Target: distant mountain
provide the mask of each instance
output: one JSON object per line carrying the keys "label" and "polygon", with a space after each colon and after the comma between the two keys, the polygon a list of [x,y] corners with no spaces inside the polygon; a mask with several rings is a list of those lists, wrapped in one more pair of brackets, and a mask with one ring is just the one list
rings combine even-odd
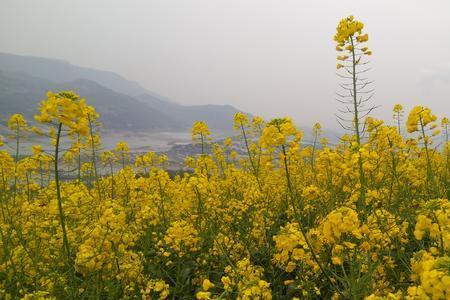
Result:
{"label": "distant mountain", "polygon": [[191,126],[193,121],[198,120],[205,121],[211,128],[215,128],[231,130],[234,114],[239,111],[231,105],[204,105],[186,106],[177,104],[172,102],[164,101],[151,95],[143,94],[137,98],[152,108],[160,111],[175,118],[182,126],[187,127]]}
{"label": "distant mountain", "polygon": [[28,56],[0,53],[0,69],[7,72],[18,73],[22,72],[32,76],[44,79],[57,83],[63,83],[73,81],[79,79],[87,79],[96,82],[101,85],[114,91],[132,96],[136,96],[148,92],[136,82],[128,80],[121,76],[115,73],[76,66],[64,61],[52,59]]}
{"label": "distant mountain", "polygon": [[0,53],[0,117],[5,118],[14,113],[22,113],[30,118],[35,114],[38,102],[45,97],[45,93],[49,90],[55,91],[72,90],[87,100],[89,104],[94,105],[101,116],[101,121],[106,129],[143,131],[148,130],[183,131],[191,127],[193,122],[197,120],[206,121],[211,129],[222,133],[232,131],[233,115],[239,110],[229,105],[205,105],[185,106],[175,103],[164,97],[145,89],[135,82],[130,81],[114,73],[79,67],[65,62],[51,59],[4,54]]}
{"label": "distant mountain", "polygon": [[56,91],[69,90],[73,90],[86,99],[89,104],[94,106],[101,116],[100,120],[104,125],[105,128],[118,130],[149,130],[153,129],[174,130],[179,130],[183,129],[180,123],[175,119],[160,112],[129,96],[115,92],[87,79],[81,79],[61,84],[57,83],[53,83],[44,79],[34,77],[21,73],[9,73],[0,71],[0,103],[1,109],[0,114],[4,119],[16,112],[24,114],[30,120],[37,111],[38,102],[45,97],[45,93],[49,90]]}
{"label": "distant mountain", "polygon": [[26,74],[8,73],[0,70],[0,117],[5,118],[14,113],[19,113],[23,114],[28,118],[37,113],[36,109],[38,101],[45,96],[45,92],[53,87],[50,81],[40,78],[32,77]]}

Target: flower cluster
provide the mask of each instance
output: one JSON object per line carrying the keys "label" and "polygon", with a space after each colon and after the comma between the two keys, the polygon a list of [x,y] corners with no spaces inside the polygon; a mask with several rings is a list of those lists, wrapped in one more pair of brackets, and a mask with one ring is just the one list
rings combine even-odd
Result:
{"label": "flower cluster", "polygon": [[411,111],[408,117],[406,125],[407,131],[410,133],[416,132],[423,129],[424,128],[431,123],[434,123],[437,119],[437,117],[433,114],[429,108],[420,106],[415,106]]}
{"label": "flower cluster", "polygon": [[70,92],[61,92],[56,94],[51,92],[47,92],[47,99],[41,102],[39,108],[40,115],[35,116],[36,121],[43,123],[60,123],[69,128],[71,134],[87,135],[89,132],[89,115],[96,115],[94,109],[86,104],[85,100],[74,93],[69,91]]}
{"label": "flower cluster", "polygon": [[336,33],[333,40],[337,43],[336,50],[340,53],[345,53],[336,57],[339,62],[337,65],[337,69],[343,68],[347,66],[343,63],[349,60],[353,61],[356,64],[360,63],[362,56],[367,55],[371,55],[372,53],[367,46],[360,46],[364,43],[368,41],[368,34],[362,32],[364,25],[361,21],[355,20],[353,16],[348,16],[350,17],[343,18],[339,23],[336,29]]}
{"label": "flower cluster", "polygon": [[443,251],[450,251],[450,202],[445,199],[436,199],[423,204],[422,205],[419,216],[418,214],[414,232],[415,239],[422,241],[427,237],[432,244]]}
{"label": "flower cluster", "polygon": [[413,273],[411,277],[417,284],[408,288],[408,295],[410,299],[448,299],[450,296],[450,257],[446,256],[442,257],[435,257],[431,254],[427,252],[422,251],[417,253],[412,260],[412,269]]}
{"label": "flower cluster", "polygon": [[[190,252],[194,252],[198,250],[199,237],[197,231],[192,224],[190,224],[183,220],[173,222],[167,230],[166,234],[164,237],[164,243],[168,246],[169,250],[175,252],[178,256],[182,257]],[[168,255],[170,253],[164,252],[164,255]]]}
{"label": "flower cluster", "polygon": [[[302,141],[303,134],[288,117],[267,121],[238,112],[233,118],[236,135],[214,144],[206,122],[195,122],[192,131],[195,152],[176,171],[167,168],[173,157],[152,152],[138,153],[123,140],[111,149],[103,149],[96,112],[86,101],[72,92],[49,93],[40,106],[33,132],[42,134],[35,139],[24,116],[13,114],[8,123],[8,147],[0,149],[0,299],[7,299],[352,299],[387,300],[450,299],[450,159],[449,122],[447,118],[438,119],[428,108],[419,106],[412,110],[405,125],[402,119],[403,109],[401,105],[394,106],[394,122],[360,117],[364,135],[346,134],[334,143],[320,138],[324,130],[317,122],[312,129],[312,140]],[[335,37],[340,63],[351,62],[355,66],[364,55],[370,55],[370,51],[361,45],[369,39],[362,23],[349,16],[339,23]],[[41,143],[23,154],[21,142],[26,135]]]}
{"label": "flower cluster", "polygon": [[[157,299],[190,297],[200,299],[262,299],[281,298],[304,299],[328,298],[343,299],[357,292],[359,298],[378,299],[419,299],[423,298],[446,299],[448,286],[445,268],[450,247],[450,209],[448,199],[448,151],[428,148],[433,138],[425,131],[430,143],[420,143],[417,137],[404,138],[398,128],[372,118],[366,121],[368,139],[358,147],[354,138],[345,135],[337,146],[302,144],[302,133],[287,117],[266,122],[237,113],[234,124],[241,137],[211,145],[211,152],[189,158],[185,173],[171,177],[165,169],[168,157],[150,152],[134,156],[126,142],[119,142],[114,150],[101,151],[101,139],[90,134],[83,140],[72,134],[73,122],[85,122],[74,117],[68,123],[72,146],[62,154],[59,168],[74,178],[59,183],[61,202],[57,197],[54,165],[55,157],[38,145],[32,146],[32,155],[17,160],[6,151],[0,151],[0,188],[3,196],[0,233],[10,238],[2,241],[1,280],[5,297],[73,297],[98,298],[100,294],[113,299]],[[362,210],[355,205],[362,196],[358,170],[359,159],[367,175]],[[209,135],[206,125],[197,122],[194,139]],[[435,118],[428,114],[418,114],[425,128],[431,128]],[[13,124],[27,124],[14,116],[10,131],[16,129]],[[232,153],[238,142],[245,153]],[[318,138],[322,127],[315,125],[313,135]],[[94,124],[87,117],[89,133]],[[412,283],[399,286],[397,282],[407,282],[411,277]],[[57,125],[59,116],[52,120]]]}
{"label": "flower cluster", "polygon": [[262,279],[263,269],[260,267],[252,265],[248,258],[237,262],[236,267],[226,266],[225,271],[226,276],[221,277],[224,288],[228,293],[235,294],[235,298],[243,300],[257,299],[268,300],[272,299],[272,295],[269,283]]}

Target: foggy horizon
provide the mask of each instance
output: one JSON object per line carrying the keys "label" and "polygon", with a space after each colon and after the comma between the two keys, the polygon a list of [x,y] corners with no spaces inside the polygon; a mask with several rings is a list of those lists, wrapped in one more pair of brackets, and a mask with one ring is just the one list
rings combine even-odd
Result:
{"label": "foggy horizon", "polygon": [[279,116],[291,116],[299,126],[310,126],[319,121],[325,129],[340,130],[334,116],[342,106],[335,100],[339,79],[336,75],[336,54],[333,38],[338,20],[351,14],[365,23],[365,30],[369,35],[369,46],[373,52],[369,77],[374,80],[375,95],[372,102],[380,107],[372,115],[390,121],[394,104],[399,103],[404,106],[406,114],[415,104],[427,106],[440,117],[450,114],[450,41],[447,37],[450,21],[446,16],[450,8],[449,1],[381,1],[365,3],[350,1],[287,1],[283,2],[267,1],[121,1],[15,1],[7,0],[0,3],[1,33],[3,42],[0,46],[0,52],[57,59],[84,67],[114,72],[182,105],[209,104],[230,104],[239,109],[268,119]]}

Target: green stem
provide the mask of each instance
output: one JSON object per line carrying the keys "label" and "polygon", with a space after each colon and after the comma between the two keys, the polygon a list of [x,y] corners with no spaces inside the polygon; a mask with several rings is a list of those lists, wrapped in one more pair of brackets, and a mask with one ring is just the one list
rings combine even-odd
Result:
{"label": "green stem", "polygon": [[357,94],[357,87],[356,66],[356,62],[355,49],[354,44],[353,37],[350,37],[351,44],[352,48],[352,70],[353,92],[354,119],[355,125],[355,132],[357,141],[358,149],[358,159],[360,182],[360,190],[359,205],[360,211],[366,212],[364,208],[365,204],[366,182],[363,168],[363,164],[362,157],[360,152],[361,144],[361,137],[359,119],[358,105]]}
{"label": "green stem", "polygon": [[[427,165],[427,188],[430,193],[429,188],[431,182],[435,187],[434,181],[434,177],[433,177],[431,161],[429,153],[428,142],[427,135],[426,137],[423,121],[421,116],[420,116],[419,120],[421,128],[422,138],[423,138],[426,155]],[[428,196],[431,197],[431,195]]]}
{"label": "green stem", "polygon": [[248,157],[253,170],[254,175],[256,179],[260,190],[262,191],[262,186],[259,179],[258,172],[258,171],[255,165],[249,148],[247,136],[244,128],[242,122],[241,123],[241,129],[243,134],[245,146],[247,151]]}
{"label": "green stem", "polygon": [[109,162],[110,167],[111,177],[111,198],[114,199],[114,173],[112,161]]}
{"label": "green stem", "polygon": [[62,127],[62,123],[58,124],[58,129],[56,139],[55,152],[54,163],[55,181],[57,197],[59,214],[62,232],[63,234],[63,243],[64,251],[66,254],[69,265],[71,260],[70,257],[70,250],[69,245],[66,228],[65,218],[62,205],[61,192],[60,188],[59,171],[58,167],[59,153],[59,149],[60,139]]}
{"label": "green stem", "polygon": [[201,154],[204,155],[204,138],[203,133],[200,133],[201,143]]}
{"label": "green stem", "polygon": [[19,160],[19,156],[20,138],[20,130],[19,123],[17,120],[16,127],[16,150],[15,155],[14,178],[14,196],[13,198],[15,203],[15,201],[17,193],[17,165]]}
{"label": "green stem", "polygon": [[95,182],[97,186],[98,192],[100,199],[102,198],[102,191],[100,185],[98,173],[97,168],[96,160],[95,142],[93,134],[93,126],[90,115],[88,115],[89,128],[91,144],[92,156],[92,160],[94,171]]}

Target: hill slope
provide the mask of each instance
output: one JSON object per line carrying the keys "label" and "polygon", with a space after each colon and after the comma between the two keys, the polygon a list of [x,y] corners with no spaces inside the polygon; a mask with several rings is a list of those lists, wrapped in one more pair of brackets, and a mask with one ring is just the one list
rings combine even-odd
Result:
{"label": "hill slope", "polygon": [[201,120],[206,122],[208,126],[214,129],[227,130],[232,130],[233,118],[234,114],[239,111],[231,105],[202,105],[186,106],[166,101],[163,101],[151,95],[144,94],[136,98],[151,107],[173,117],[184,127],[190,127],[195,120]]}
{"label": "hill slope", "polygon": [[146,90],[136,82],[128,80],[121,76],[112,72],[98,70],[76,66],[64,61],[52,59],[28,56],[23,56],[11,54],[0,53],[0,69],[7,72],[17,73],[21,72],[57,83],[61,83],[73,81],[79,79],[87,79],[96,82],[105,87],[117,92],[132,96],[136,96],[146,92]]}
{"label": "hill slope", "polygon": [[57,91],[68,90],[73,90],[85,98],[89,104],[94,106],[101,116],[100,120],[104,125],[105,128],[117,130],[149,130],[154,129],[179,130],[183,128],[177,120],[158,111],[129,96],[115,92],[87,79],[82,79],[60,84],[53,83],[44,79],[38,78],[23,74],[13,73],[8,73],[0,71],[0,105],[2,108],[0,115],[2,118],[6,118],[10,115],[17,112],[24,114],[29,120],[37,113],[36,109],[40,100],[45,97],[45,93],[49,90]]}
{"label": "hill slope", "polygon": [[206,105],[184,106],[173,102],[153,92],[146,90],[137,83],[126,79],[114,73],[79,67],[62,61],[44,58],[32,57],[0,53],[0,102],[1,108],[0,115],[4,118],[13,113],[19,112],[31,117],[35,112],[38,101],[44,97],[47,90],[73,90],[96,107],[106,128],[120,130],[158,130],[177,131],[189,129],[195,120],[205,120],[213,131],[227,132],[232,130],[232,117],[238,110],[230,105]]}

